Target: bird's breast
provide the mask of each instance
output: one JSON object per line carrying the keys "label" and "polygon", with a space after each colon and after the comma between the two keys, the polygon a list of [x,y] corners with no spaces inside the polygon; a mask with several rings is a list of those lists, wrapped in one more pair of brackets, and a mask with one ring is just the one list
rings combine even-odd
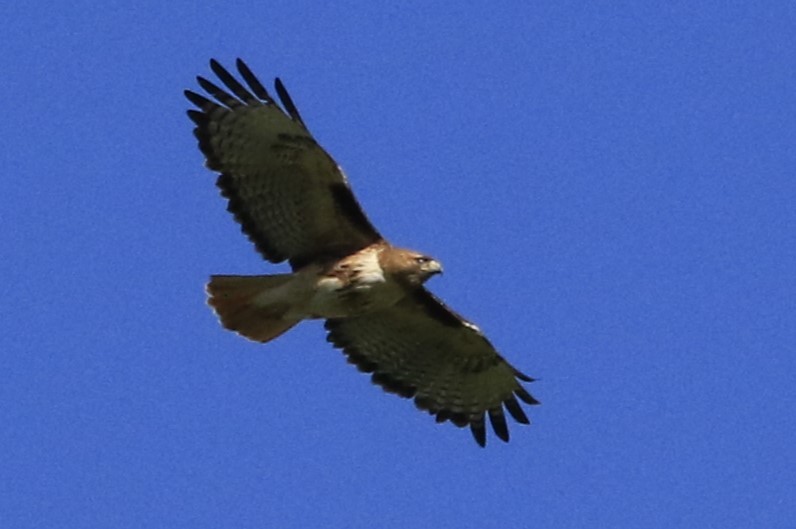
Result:
{"label": "bird's breast", "polygon": [[317,318],[336,318],[349,317],[390,307],[404,297],[405,292],[401,286],[395,282],[387,279],[379,272],[360,270],[351,270],[346,276],[332,275],[321,277],[317,283],[311,305],[310,313]]}

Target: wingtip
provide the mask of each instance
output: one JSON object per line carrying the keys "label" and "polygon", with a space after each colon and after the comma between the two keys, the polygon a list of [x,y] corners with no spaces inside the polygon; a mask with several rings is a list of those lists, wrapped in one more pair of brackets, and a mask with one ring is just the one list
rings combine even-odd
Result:
{"label": "wingtip", "polygon": [[193,103],[194,103],[198,96],[200,95],[195,92],[189,89],[185,89],[184,91],[183,89],[183,94],[187,99]]}
{"label": "wingtip", "polygon": [[505,442],[508,442],[510,438],[508,427],[502,409],[491,409],[487,412],[493,429],[498,438]]}
{"label": "wingtip", "polygon": [[518,397],[524,402],[529,405],[538,405],[541,403],[527,392],[528,391],[521,387],[514,390],[514,394]]}
{"label": "wingtip", "polygon": [[537,380],[533,378],[520,371],[515,369],[514,371],[515,377],[522,381],[527,382],[533,382]]}
{"label": "wingtip", "polygon": [[518,402],[517,402],[516,398],[512,395],[503,402],[504,407],[508,410],[509,414],[513,417],[515,421],[521,424],[530,424],[530,421]]}
{"label": "wingtip", "polygon": [[306,129],[306,126],[297,108],[285,86],[279,77],[276,77],[274,83],[277,94],[284,107],[287,112],[287,114]]}
{"label": "wingtip", "polygon": [[475,421],[470,424],[471,432],[476,442],[480,447],[485,448],[486,444],[486,430],[484,425],[483,418],[479,421]]}
{"label": "wingtip", "polygon": [[184,90],[184,96],[194,105],[198,108],[204,111],[208,109],[213,108],[214,104],[213,102],[201,95],[191,90]]}
{"label": "wingtip", "polygon": [[260,100],[268,104],[273,104],[274,100],[259,80],[254,74],[246,63],[239,56],[235,62],[238,71],[255,95],[260,98]]}
{"label": "wingtip", "polygon": [[213,72],[217,75],[222,76],[227,73],[227,71],[220,62],[213,58],[210,58],[210,67]]}

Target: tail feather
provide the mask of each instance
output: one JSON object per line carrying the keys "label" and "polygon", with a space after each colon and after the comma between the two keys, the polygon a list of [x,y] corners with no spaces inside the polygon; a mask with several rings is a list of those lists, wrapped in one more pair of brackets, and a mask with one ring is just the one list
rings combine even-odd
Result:
{"label": "tail feather", "polygon": [[254,341],[267,342],[279,336],[300,322],[302,318],[288,317],[287,314],[291,308],[290,299],[286,299],[277,290],[288,284],[293,277],[292,273],[278,275],[248,276],[212,276],[207,286],[208,303],[214,310],[224,327]]}

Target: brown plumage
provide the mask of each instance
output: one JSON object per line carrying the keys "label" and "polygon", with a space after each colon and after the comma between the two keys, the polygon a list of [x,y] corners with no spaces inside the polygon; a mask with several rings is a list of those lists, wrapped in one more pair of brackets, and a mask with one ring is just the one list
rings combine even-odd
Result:
{"label": "brown plumage", "polygon": [[437,422],[450,421],[458,426],[469,426],[478,444],[485,446],[487,417],[497,437],[509,441],[505,410],[519,423],[530,423],[517,399],[529,405],[539,404],[519,383],[533,380],[506,363],[477,327],[452,311],[423,286],[429,278],[443,271],[438,261],[426,255],[390,245],[371,224],[355,198],[341,169],[310,135],[296,107],[279,79],[274,83],[284,111],[240,58],[236,66],[247,87],[214,60],[209,64],[227,90],[199,76],[198,83],[212,99],[188,90],[185,95],[200,110],[188,110],[207,167],[220,173],[217,184],[228,201],[228,208],[262,256],[273,263],[290,262],[293,273],[267,276],[212,276],[207,288],[209,301],[224,327],[255,341],[268,342],[305,319],[325,319],[329,341],[385,390],[414,400],[417,407],[435,416]]}

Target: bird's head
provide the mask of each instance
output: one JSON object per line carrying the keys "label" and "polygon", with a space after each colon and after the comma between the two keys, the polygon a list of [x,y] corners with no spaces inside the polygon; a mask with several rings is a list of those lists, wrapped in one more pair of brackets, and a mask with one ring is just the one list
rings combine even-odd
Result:
{"label": "bird's head", "polygon": [[399,250],[389,257],[386,263],[387,271],[391,273],[400,280],[412,285],[417,286],[421,285],[432,276],[443,272],[443,268],[440,262],[429,256],[418,252],[407,250]]}

